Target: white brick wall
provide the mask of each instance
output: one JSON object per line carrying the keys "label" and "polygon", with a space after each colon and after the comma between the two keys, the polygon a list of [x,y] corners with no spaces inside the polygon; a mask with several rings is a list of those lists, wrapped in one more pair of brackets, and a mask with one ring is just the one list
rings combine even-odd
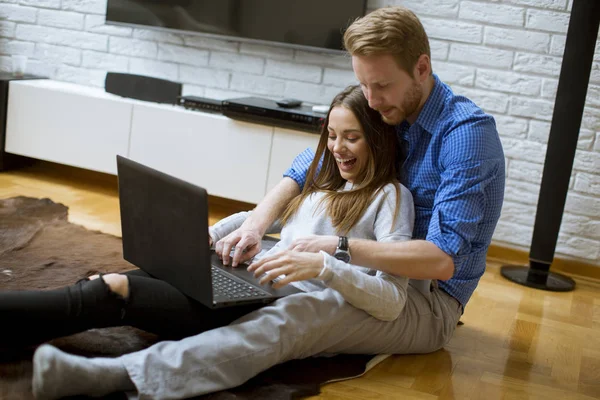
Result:
{"label": "white brick wall", "polygon": [[93,68],[116,72],[127,72],[129,68],[129,63],[130,59],[129,57],[113,54],[88,50],[84,50],[81,66],[85,68]]}
{"label": "white brick wall", "polygon": [[265,68],[265,75],[287,79],[293,76],[295,80],[306,82],[319,83],[323,80],[323,68],[319,66],[309,65],[300,65],[292,61],[267,60]]}
{"label": "white brick wall", "polygon": [[158,50],[158,59],[164,61],[170,61],[177,60],[179,64],[185,64],[197,66],[204,66],[208,65],[209,51],[165,43],[159,43]]}
{"label": "white brick wall", "polygon": [[129,38],[115,37],[110,37],[108,45],[108,52],[110,53],[136,57],[156,58],[158,53],[158,44],[155,42],[138,40]]}
{"label": "white brick wall", "polygon": [[459,42],[474,43],[481,43],[483,32],[483,26],[478,24],[457,21],[456,19],[447,20],[436,18],[422,17],[421,20],[426,29],[429,37],[437,39],[441,39]]}
{"label": "white brick wall", "polygon": [[133,38],[138,39],[153,41],[161,43],[184,44],[183,38],[179,35],[161,31],[151,30],[133,30]]}
{"label": "white brick wall", "polygon": [[527,212],[530,212],[531,206],[535,206],[537,204],[539,193],[539,181],[532,183],[512,177],[506,180],[505,199],[507,202],[518,203],[528,205]]}
{"label": "white brick wall", "polygon": [[520,29],[504,28],[492,26],[485,26],[485,32],[484,43],[489,46],[503,48],[512,48],[530,51],[537,53],[547,53],[548,51],[550,40],[550,35],[545,33]]}
{"label": "white brick wall", "polygon": [[[203,37],[189,34],[163,32],[127,27],[104,25],[106,0],[3,0],[0,4],[0,71],[10,71],[12,54],[27,54],[29,72],[86,85],[103,87],[106,71],[138,73],[179,81],[184,84],[184,93],[217,98],[253,95],[275,98],[294,97],[312,103],[327,103],[345,86],[356,82],[348,56]],[[495,117],[506,153],[507,183],[502,216],[494,237],[495,242],[528,250],[531,238],[556,92],[565,44],[571,0],[369,0],[367,9],[396,4],[408,6],[419,15],[430,37],[433,70],[458,93],[470,98]],[[600,41],[596,48],[584,114],[556,256],[574,257],[600,266]]]}
{"label": "white brick wall", "polygon": [[503,133],[503,136],[508,138],[523,139],[527,138],[528,125],[529,121],[527,119],[514,117],[510,116],[498,115],[496,118],[496,123],[498,131]]}
{"label": "white brick wall", "polygon": [[486,24],[496,24],[522,27],[523,25],[525,14],[525,8],[502,4],[498,4],[483,2],[461,1],[460,6],[460,10],[458,15],[459,19],[476,21]]}
{"label": "white brick wall", "polygon": [[542,83],[540,78],[526,75],[518,73],[484,69],[480,67],[477,71],[477,77],[475,82],[475,86],[484,89],[530,96],[538,96],[541,91],[541,87]]}
{"label": "white brick wall", "polygon": [[107,1],[105,0],[61,0],[62,9],[75,11],[84,13],[97,14],[105,14]]}
{"label": "white brick wall", "polygon": [[240,72],[237,72],[232,75],[229,88],[239,92],[248,93],[255,93],[261,95],[265,95],[268,97],[275,97],[280,96],[285,90],[286,82],[284,79],[253,75]]}
{"label": "white brick wall", "polygon": [[552,117],[552,113],[554,104],[552,101],[535,99],[515,96],[510,99],[509,106],[509,112],[511,115],[534,118],[537,118],[550,121]]}
{"label": "white brick wall", "polygon": [[47,26],[77,30],[82,30],[84,26],[84,21],[85,17],[84,14],[59,10],[43,10],[43,9],[38,12],[37,24]]}
{"label": "white brick wall", "polygon": [[527,12],[525,27],[529,29],[542,30],[551,32],[566,33],[569,20],[569,14],[563,12],[534,9],[529,9]]}
{"label": "white brick wall", "polygon": [[179,69],[179,81],[185,84],[188,83],[201,86],[223,88],[228,88],[230,80],[230,72],[206,68],[197,68],[181,65]]}
{"label": "white brick wall", "polygon": [[529,73],[535,72],[536,75],[547,75],[558,78],[560,72],[562,57],[546,56],[518,52],[515,56],[513,70]]}
{"label": "white brick wall", "polygon": [[60,9],[61,5],[61,0],[11,0],[8,2],[18,3],[22,5],[28,5],[35,6],[41,8],[49,8]]}
{"label": "white brick wall", "polygon": [[0,4],[0,18],[5,20],[17,22],[36,23],[37,9],[33,7],[20,6],[15,4]]}
{"label": "white brick wall", "polygon": [[35,47],[35,43],[29,42],[18,41],[4,38],[0,38],[0,54],[5,55],[13,55],[11,54],[20,55],[25,55],[29,57],[33,57]]}
{"label": "white brick wall", "polygon": [[[497,115],[504,115],[507,111],[510,97],[506,94],[482,90],[468,88],[457,85],[454,85],[454,89],[456,93],[466,96],[488,112]],[[439,73],[440,77],[445,80],[446,76],[442,73]]]}
{"label": "white brick wall", "polygon": [[[450,49],[449,60],[458,63],[465,64],[465,63],[479,66],[483,66],[506,69],[510,69],[512,65],[514,57],[514,52],[506,50],[499,49],[481,46],[468,45],[456,43],[452,43]],[[433,58],[434,49],[431,49]]]}
{"label": "white brick wall", "polygon": [[142,75],[152,76],[168,80],[177,80],[179,67],[177,63],[167,62],[137,58],[132,58],[130,61],[130,65],[129,69],[131,73]]}
{"label": "white brick wall", "polygon": [[[185,45],[202,49],[236,52],[240,49],[240,44],[236,42],[215,39],[211,38],[207,38],[199,36],[184,36],[183,39]],[[250,54],[252,52],[247,52]]]}
{"label": "white brick wall", "polygon": [[[53,45],[42,43],[35,43],[35,58],[41,61],[51,63],[60,64],[62,63],[74,66],[79,66],[82,61],[82,52],[90,52],[87,50],[82,50],[70,47]],[[89,67],[95,67],[92,63]],[[99,54],[106,55],[106,53],[97,53]]]}
{"label": "white brick wall", "polygon": [[16,28],[15,38],[19,40],[34,42],[39,42],[62,45],[85,49],[89,49],[101,51],[106,51],[108,48],[108,36],[92,33],[36,25],[24,24],[18,24]]}
{"label": "white brick wall", "polygon": [[106,34],[112,36],[123,36],[128,37],[132,36],[132,28],[109,25],[105,24],[105,15],[95,15],[89,14],[85,16],[85,24],[84,28],[86,32],[99,33]]}
{"label": "white brick wall", "polygon": [[550,79],[544,78],[542,81],[542,91],[541,96],[552,101],[554,101],[556,96],[558,84],[558,79]]}
{"label": "white brick wall", "polygon": [[209,65],[212,68],[222,70],[229,70],[250,73],[250,74],[263,75],[265,71],[265,59],[262,57],[253,56],[236,53],[213,51],[210,56]]}
{"label": "white brick wall", "polygon": [[0,20],[1,21],[0,26],[0,37],[9,38],[14,38],[16,29],[16,23],[8,21],[9,20]]}

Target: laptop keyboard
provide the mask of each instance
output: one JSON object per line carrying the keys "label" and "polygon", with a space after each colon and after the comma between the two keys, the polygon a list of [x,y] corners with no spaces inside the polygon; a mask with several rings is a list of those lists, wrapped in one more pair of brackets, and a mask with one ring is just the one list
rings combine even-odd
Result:
{"label": "laptop keyboard", "polygon": [[223,296],[232,299],[248,299],[255,298],[270,297],[271,295],[267,292],[260,290],[249,284],[244,282],[239,282],[221,273],[220,269],[212,266],[212,278],[214,295]]}

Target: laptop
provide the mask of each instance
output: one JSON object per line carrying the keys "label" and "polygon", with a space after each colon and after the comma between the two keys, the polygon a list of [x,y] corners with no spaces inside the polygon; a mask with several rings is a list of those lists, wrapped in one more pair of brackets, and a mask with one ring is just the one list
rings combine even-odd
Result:
{"label": "laptop", "polygon": [[271,283],[261,285],[244,264],[237,267],[224,266],[216,254],[210,247],[208,241],[208,195],[205,189],[151,168],[121,156],[117,156],[118,183],[124,259],[156,278],[166,281],[191,298],[210,308],[215,308],[271,302],[283,296],[302,292],[289,284],[280,289],[274,289]]}

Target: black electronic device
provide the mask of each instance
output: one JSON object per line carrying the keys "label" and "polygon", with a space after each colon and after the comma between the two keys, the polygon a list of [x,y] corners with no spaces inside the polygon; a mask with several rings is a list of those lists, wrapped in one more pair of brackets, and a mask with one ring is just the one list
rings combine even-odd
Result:
{"label": "black electronic device", "polygon": [[222,105],[223,101],[214,99],[196,96],[187,95],[185,96],[180,96],[177,103],[187,109],[218,113],[222,113],[223,107]]}
{"label": "black electronic device", "polygon": [[223,102],[223,114],[231,118],[277,126],[286,128],[297,129],[312,133],[320,133],[320,130],[325,121],[325,115],[314,113],[311,107],[305,106],[300,106],[293,108],[286,108],[278,106],[275,101],[267,99],[255,97],[244,97],[225,100]]}
{"label": "black electronic device", "polygon": [[107,72],[105,82],[105,92],[112,93],[124,97],[160,103],[176,104],[182,90],[182,84],[180,83],[153,77],[125,73]]}
{"label": "black electronic device", "polygon": [[325,50],[342,53],[342,35],[347,26],[358,17],[365,15],[367,0],[304,0],[300,1],[284,0],[168,0],[107,0],[106,23],[111,24],[189,33],[223,39],[283,45],[288,47]]}
{"label": "black electronic device", "polygon": [[284,108],[293,108],[298,107],[302,105],[302,101],[295,99],[285,98],[287,99],[282,99],[276,102],[277,105]]}
{"label": "black electronic device", "polygon": [[210,308],[246,305],[256,303],[268,303],[287,295],[302,293],[291,284],[277,290],[270,284],[261,284],[253,273],[242,267],[236,268],[225,266],[210,247],[208,239],[208,193],[205,189],[124,157],[117,155],[117,169],[123,252],[123,258],[153,276],[169,283],[190,297]]}

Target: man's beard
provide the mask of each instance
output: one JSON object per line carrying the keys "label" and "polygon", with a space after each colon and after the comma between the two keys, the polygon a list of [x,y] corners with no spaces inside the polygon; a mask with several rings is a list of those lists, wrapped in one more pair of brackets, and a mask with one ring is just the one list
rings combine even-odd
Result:
{"label": "man's beard", "polygon": [[395,107],[395,111],[389,118],[382,115],[382,119],[386,124],[391,125],[397,125],[404,121],[407,117],[412,115],[416,112],[419,107],[422,97],[423,92],[422,88],[418,83],[414,82],[407,92],[401,107]]}

